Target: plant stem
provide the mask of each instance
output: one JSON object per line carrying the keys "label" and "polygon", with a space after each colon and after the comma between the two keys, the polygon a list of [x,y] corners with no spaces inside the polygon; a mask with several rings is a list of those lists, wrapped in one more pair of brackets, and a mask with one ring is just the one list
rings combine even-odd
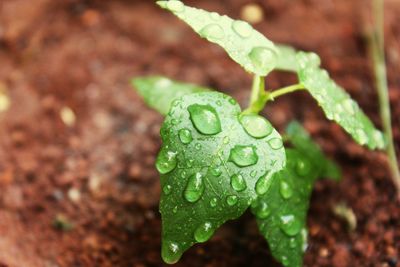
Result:
{"label": "plant stem", "polygon": [[370,48],[375,75],[375,80],[379,98],[380,114],[383,125],[384,133],[387,140],[387,145],[386,152],[388,156],[392,177],[397,188],[398,195],[400,198],[400,176],[399,167],[397,161],[392,131],[390,105],[388,93],[388,88],[386,67],[384,47],[384,0],[373,0],[373,8],[375,29],[374,30],[370,37]]}
{"label": "plant stem", "polygon": [[264,77],[259,76],[255,75],[253,79],[252,89],[251,94],[249,105],[249,107],[242,113],[255,113],[257,114],[264,108],[265,104],[265,97],[266,93],[265,92]]}
{"label": "plant stem", "polygon": [[267,101],[271,100],[272,101],[276,98],[283,95],[294,92],[294,91],[306,89],[305,88],[302,84],[295,84],[293,85],[281,88],[271,92],[267,92]]}

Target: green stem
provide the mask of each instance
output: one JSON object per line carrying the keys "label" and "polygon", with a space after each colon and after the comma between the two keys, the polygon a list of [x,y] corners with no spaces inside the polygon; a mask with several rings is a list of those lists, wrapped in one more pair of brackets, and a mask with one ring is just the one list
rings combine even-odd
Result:
{"label": "green stem", "polygon": [[386,150],[393,179],[398,191],[398,195],[400,198],[400,176],[399,167],[397,161],[392,131],[391,118],[390,105],[388,93],[388,88],[386,67],[384,47],[384,4],[383,0],[373,0],[373,8],[375,29],[373,34],[371,34],[370,41],[370,49],[374,67],[376,87],[378,91],[380,110],[380,114],[383,125],[384,132],[387,140],[387,146]]}
{"label": "green stem", "polygon": [[302,84],[295,84],[290,86],[289,86],[275,90],[276,91],[268,92],[267,95],[267,101],[272,101],[276,98],[283,95],[294,92],[294,91],[306,89],[305,88]]}
{"label": "green stem", "polygon": [[253,79],[252,89],[250,98],[249,107],[242,113],[255,113],[257,114],[263,109],[265,105],[265,101],[264,101],[266,93],[265,92],[264,77],[259,76],[255,75]]}

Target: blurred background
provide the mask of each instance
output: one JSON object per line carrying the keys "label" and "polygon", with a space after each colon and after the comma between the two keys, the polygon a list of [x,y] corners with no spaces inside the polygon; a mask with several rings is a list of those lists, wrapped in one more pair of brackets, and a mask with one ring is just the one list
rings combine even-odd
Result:
{"label": "blurred background", "polygon": [[[244,106],[247,102],[252,78],[226,56],[222,49],[199,38],[190,28],[170,14],[161,10],[150,0],[0,0],[0,266],[20,267],[95,266],[163,266],[160,256],[160,217],[158,211],[160,188],[154,161],[161,142],[158,133],[163,117],[146,107],[128,83],[132,77],[155,74],[211,87],[233,95]],[[390,179],[385,156],[378,152],[370,152],[354,143],[339,127],[325,120],[317,105],[307,94],[301,92],[280,99],[265,109],[265,114],[281,131],[292,118],[302,121],[324,150],[343,167],[343,182],[320,181],[314,191],[309,217],[310,243],[305,258],[305,266],[400,266],[400,203],[395,201],[395,189]],[[377,97],[367,45],[370,23],[370,1],[362,0],[196,0],[186,0],[186,4],[248,20],[272,41],[289,44],[299,49],[315,51],[321,56],[323,65],[331,74],[360,104],[376,125],[380,126]],[[224,225],[209,242],[190,249],[176,266],[279,266],[269,255],[266,242],[258,234],[255,222],[248,214],[239,220]],[[397,149],[400,144],[400,1],[387,0],[385,19],[386,48],[394,133]],[[277,88],[296,82],[294,75],[273,73],[267,80],[268,88]],[[349,219],[335,212],[337,205],[344,205],[357,222],[357,228],[349,230]]]}

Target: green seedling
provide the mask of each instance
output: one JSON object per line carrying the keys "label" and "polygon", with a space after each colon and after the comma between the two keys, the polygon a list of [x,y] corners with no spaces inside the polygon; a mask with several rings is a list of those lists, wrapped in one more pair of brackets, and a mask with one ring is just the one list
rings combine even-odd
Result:
{"label": "green seedling", "polygon": [[[384,148],[385,144],[384,138],[349,95],[330,78],[326,71],[320,68],[320,59],[316,54],[297,51],[287,46],[276,45],[254,29],[248,23],[210,12],[186,6],[181,1],[157,1],[161,7],[170,11],[189,25],[202,37],[221,46],[229,56],[247,71],[254,74],[249,106],[242,110],[235,99],[227,95],[208,88],[177,82],[161,76],[141,77],[132,80],[132,84],[149,105],[166,116],[160,132],[163,144],[156,161],[156,167],[161,175],[162,193],[160,203],[160,211],[162,218],[162,258],[169,264],[177,262],[185,251],[195,244],[208,241],[218,228],[227,221],[237,218],[250,208],[257,220],[261,234],[266,238],[273,256],[285,266],[297,267],[302,265],[303,254],[307,247],[306,215],[313,185],[319,177],[340,178],[340,172],[337,166],[325,157],[319,147],[297,121],[289,124],[283,139],[267,119],[259,115],[267,103],[283,95],[299,90],[308,91],[321,107],[327,118],[336,122],[360,144],[365,145],[371,149]],[[297,72],[299,83],[275,90],[264,90],[264,78],[273,70]]]}

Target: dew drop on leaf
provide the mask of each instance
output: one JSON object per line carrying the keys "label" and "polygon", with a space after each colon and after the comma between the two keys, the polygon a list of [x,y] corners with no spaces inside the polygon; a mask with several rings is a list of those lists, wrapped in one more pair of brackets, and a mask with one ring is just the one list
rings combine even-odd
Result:
{"label": "dew drop on leaf", "polygon": [[162,174],[165,174],[170,172],[175,169],[175,168],[177,164],[177,153],[172,151],[162,150],[159,154],[156,161],[156,167],[158,171]]}
{"label": "dew drop on leaf", "polygon": [[250,172],[250,176],[254,178],[257,174],[257,172],[258,171],[254,170]]}
{"label": "dew drop on leaf", "polygon": [[294,248],[298,245],[297,244],[296,238],[292,238],[289,240],[289,244],[290,248]]}
{"label": "dew drop on leaf", "polygon": [[286,256],[282,256],[281,258],[281,262],[284,266],[288,266],[289,262],[289,260]]}
{"label": "dew drop on leaf", "polygon": [[282,180],[280,182],[280,192],[281,196],[285,199],[287,199],[291,198],[293,194],[293,190],[290,185],[286,182]]}
{"label": "dew drop on leaf", "polygon": [[310,162],[306,160],[299,158],[296,164],[296,173],[300,176],[305,176],[310,172],[311,168]]}
{"label": "dew drop on leaf", "polygon": [[226,199],[226,201],[229,206],[233,206],[237,204],[238,200],[237,196],[235,195],[229,195]]}
{"label": "dew drop on leaf", "polygon": [[231,176],[231,185],[234,190],[238,192],[245,190],[247,187],[246,182],[242,175],[239,173],[238,173]]}
{"label": "dew drop on leaf", "polygon": [[237,166],[242,167],[250,166],[256,164],[258,160],[258,156],[255,150],[255,146],[248,146],[236,145],[235,147],[231,149],[230,154],[229,160],[236,164]]}
{"label": "dew drop on leaf", "polygon": [[205,188],[202,175],[200,173],[196,173],[189,177],[184,193],[184,196],[187,201],[193,203],[199,200],[203,193]]}
{"label": "dew drop on leaf", "polygon": [[214,167],[213,166],[210,170],[210,172],[213,176],[217,177],[221,176],[222,172],[221,168],[217,166]]}
{"label": "dew drop on leaf", "polygon": [[162,244],[162,252],[161,252],[163,260],[167,263],[170,264],[176,263],[179,259],[181,257],[182,253],[178,244],[174,242],[167,242]]}
{"label": "dew drop on leaf", "polygon": [[267,142],[269,143],[269,144],[272,149],[277,150],[283,147],[283,143],[281,139],[279,138],[273,138]]}
{"label": "dew drop on leaf", "polygon": [[364,130],[360,129],[357,129],[356,132],[356,136],[358,140],[359,143],[363,145],[367,143],[368,141],[368,137]]}
{"label": "dew drop on leaf", "polygon": [[218,21],[220,19],[220,15],[216,12],[211,12],[210,14],[210,18],[215,21]]}
{"label": "dew drop on leaf", "polygon": [[172,211],[174,212],[172,213],[177,213],[178,209],[178,208],[179,207],[175,206]]}
{"label": "dew drop on leaf", "polygon": [[189,144],[193,139],[192,135],[190,131],[191,130],[186,129],[182,129],[180,130],[179,131],[179,137],[180,141],[184,144]]}
{"label": "dew drop on leaf", "polygon": [[201,145],[202,144],[199,143],[195,144],[195,148],[196,150],[200,150],[201,149]]}
{"label": "dew drop on leaf", "polygon": [[209,105],[204,105],[194,104],[190,106],[189,105],[188,110],[190,114],[190,118],[193,124],[198,131],[203,134],[208,135],[213,135],[221,132],[221,125],[220,120],[214,108]]}
{"label": "dew drop on leaf", "polygon": [[255,190],[258,195],[264,195],[268,190],[270,184],[266,174],[262,176],[257,180],[255,187]]}
{"label": "dew drop on leaf", "polygon": [[268,217],[270,215],[271,211],[268,205],[264,200],[255,207],[255,212],[256,216],[260,219],[264,219]]}
{"label": "dew drop on leaf", "polygon": [[228,136],[225,136],[223,139],[223,144],[228,144],[230,140]]}
{"label": "dew drop on leaf", "polygon": [[266,47],[256,47],[251,50],[251,51],[248,55],[248,56],[254,67],[261,70],[266,73],[270,71],[274,68],[276,64],[277,58],[275,51]]}
{"label": "dew drop on leaf", "polygon": [[211,41],[216,40],[224,39],[225,35],[223,28],[217,24],[209,24],[200,30],[199,35]]}
{"label": "dew drop on leaf", "polygon": [[217,197],[216,199],[215,197],[211,199],[210,202],[210,206],[212,207],[216,207],[217,205]]}
{"label": "dew drop on leaf", "polygon": [[297,219],[294,215],[290,214],[288,215],[284,215],[280,217],[281,222],[280,227],[284,233],[285,233],[290,236],[294,236],[298,234],[300,231],[302,227],[301,221]]}
{"label": "dew drop on leaf", "polygon": [[163,188],[163,190],[164,194],[169,195],[170,194],[172,189],[171,185],[165,185]]}
{"label": "dew drop on leaf", "polygon": [[272,133],[273,129],[272,125],[265,119],[263,117],[256,115],[251,114],[249,115],[245,115],[241,117],[240,121],[243,127],[247,133],[251,136],[255,138],[262,138],[267,136]]}
{"label": "dew drop on leaf", "polygon": [[253,32],[253,28],[251,27],[249,23],[243,21],[237,20],[232,23],[232,28],[236,34],[237,33],[240,37],[245,38],[247,38],[251,36]]}
{"label": "dew drop on leaf", "polygon": [[204,242],[210,239],[214,232],[214,228],[213,228],[211,223],[210,222],[206,222],[202,224],[195,230],[194,235],[194,237],[197,242]]}

